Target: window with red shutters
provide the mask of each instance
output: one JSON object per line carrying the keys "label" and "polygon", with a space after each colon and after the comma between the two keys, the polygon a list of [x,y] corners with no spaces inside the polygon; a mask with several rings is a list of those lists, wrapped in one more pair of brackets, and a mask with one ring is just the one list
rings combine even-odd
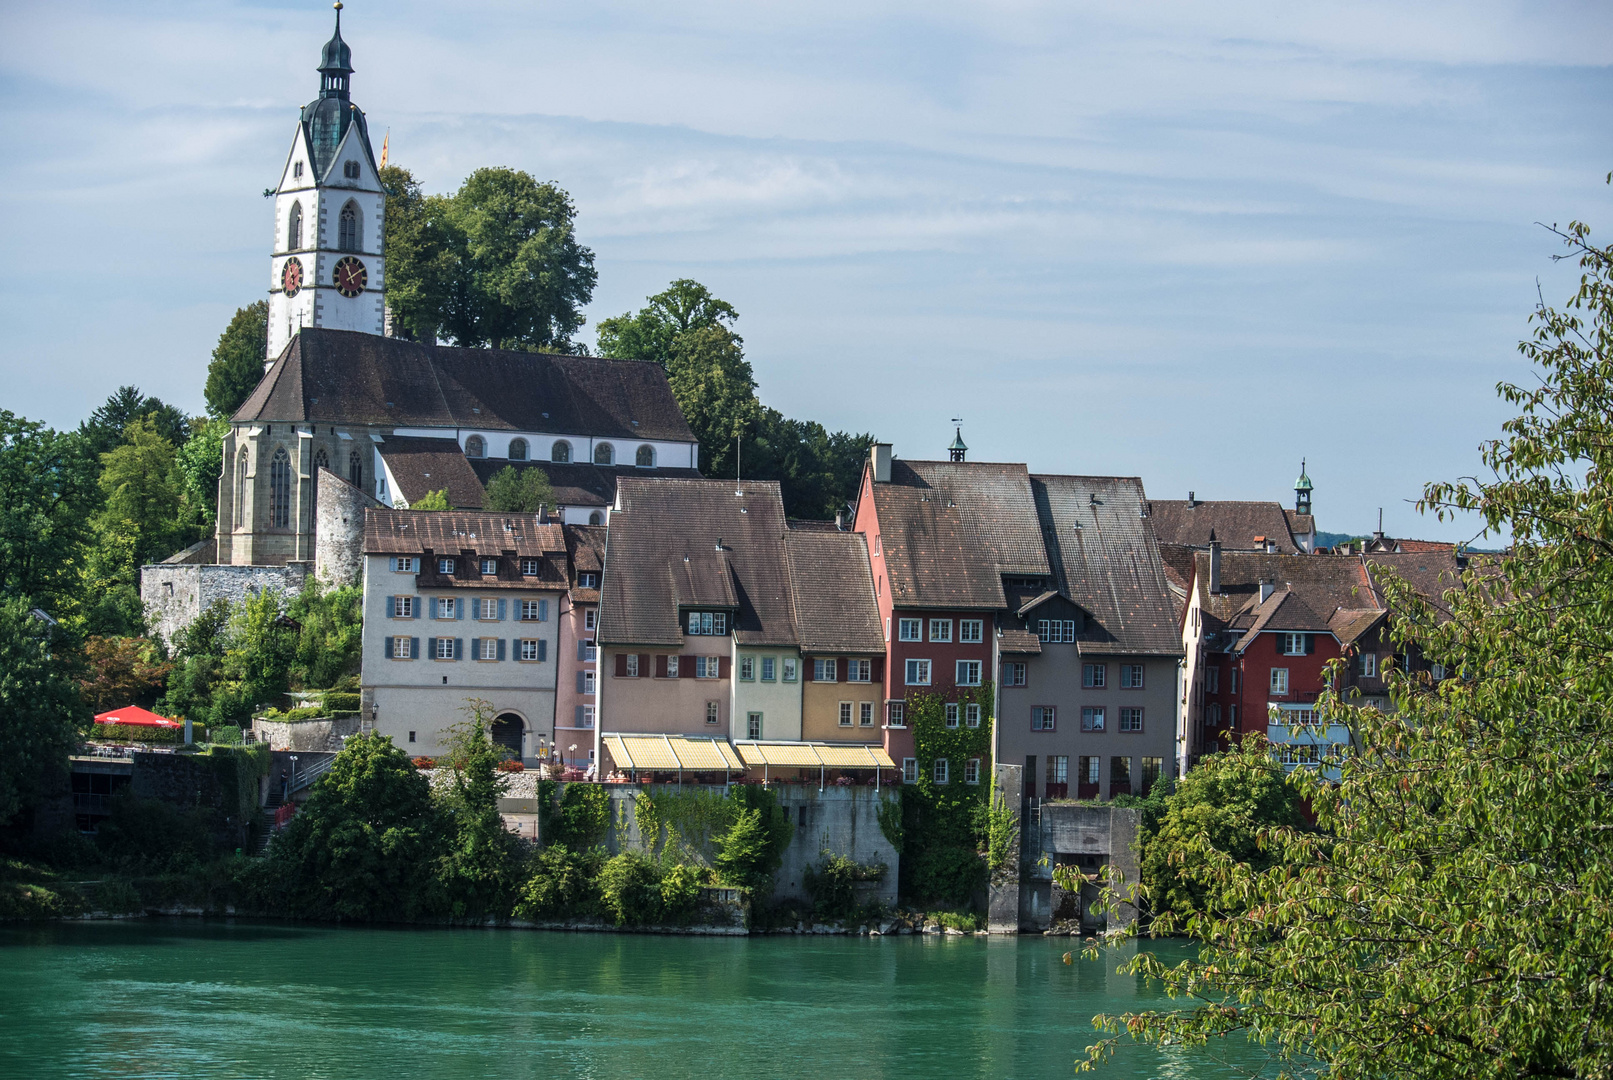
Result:
{"label": "window with red shutters", "polygon": [[627,654],[617,654],[615,658],[615,677],[622,678],[627,676]]}
{"label": "window with red shutters", "polygon": [[655,677],[662,678],[667,678],[667,656],[663,654],[657,654],[655,657]]}
{"label": "window with red shutters", "polygon": [[679,666],[679,678],[694,678],[696,674],[696,666],[694,657],[691,655],[680,657]]}

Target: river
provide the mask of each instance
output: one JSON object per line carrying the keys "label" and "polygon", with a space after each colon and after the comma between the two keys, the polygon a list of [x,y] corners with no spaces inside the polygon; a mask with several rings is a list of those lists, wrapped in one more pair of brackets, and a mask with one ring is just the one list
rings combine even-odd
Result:
{"label": "river", "polygon": [[[1083,1047],[1094,1040],[1093,1013],[1141,1008],[1165,1001],[1157,990],[1115,972],[1121,956],[1062,964],[1071,939],[920,937],[769,937],[726,939],[516,931],[338,928],[270,923],[143,920],[0,929],[0,1076],[40,1078],[182,1077],[413,1080],[424,1078],[826,1078],[1068,1078]],[[1242,1074],[1203,1051],[1126,1046],[1102,1077],[1213,1080]],[[1244,1045],[1232,1060],[1248,1068],[1257,1056]],[[1169,942],[1155,948],[1171,957],[1183,956],[1185,946]]]}

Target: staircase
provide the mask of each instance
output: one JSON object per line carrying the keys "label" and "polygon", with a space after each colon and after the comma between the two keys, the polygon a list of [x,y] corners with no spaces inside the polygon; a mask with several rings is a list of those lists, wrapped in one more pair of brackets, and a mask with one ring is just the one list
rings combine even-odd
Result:
{"label": "staircase", "polygon": [[259,813],[257,821],[257,836],[253,855],[263,856],[272,838],[295,814],[299,804],[293,800],[288,802],[286,797],[292,797],[311,786],[331,768],[336,758],[334,753],[304,753],[298,755],[299,767],[284,791],[277,775],[272,778],[268,797]]}

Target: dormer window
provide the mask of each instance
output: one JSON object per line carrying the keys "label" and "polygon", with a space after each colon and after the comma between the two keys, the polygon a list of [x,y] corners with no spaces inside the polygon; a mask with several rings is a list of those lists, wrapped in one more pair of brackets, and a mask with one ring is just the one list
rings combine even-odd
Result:
{"label": "dormer window", "polygon": [[497,574],[497,560],[494,558],[483,558],[480,564],[482,576],[492,576]]}
{"label": "dormer window", "polygon": [[636,467],[643,468],[653,468],[655,465],[655,456],[653,447],[646,445],[642,445],[637,448],[635,459]]}
{"label": "dormer window", "polygon": [[581,589],[597,589],[599,586],[599,572],[578,572],[578,587]]}
{"label": "dormer window", "polygon": [[520,569],[523,576],[537,576],[541,571],[541,561],[537,558],[528,557],[520,559]]}
{"label": "dormer window", "polygon": [[728,631],[727,614],[720,612],[688,612],[688,634],[695,636],[726,636]]}
{"label": "dormer window", "polygon": [[453,576],[455,569],[455,560],[450,557],[446,557],[438,559],[438,571],[440,575],[449,576]]}

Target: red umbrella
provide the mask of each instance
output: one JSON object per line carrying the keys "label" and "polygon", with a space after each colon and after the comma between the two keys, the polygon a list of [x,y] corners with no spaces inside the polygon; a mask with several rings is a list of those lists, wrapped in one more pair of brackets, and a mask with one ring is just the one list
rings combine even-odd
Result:
{"label": "red umbrella", "polygon": [[178,727],[183,726],[181,722],[169,719],[139,707],[131,706],[125,708],[96,715],[94,719],[96,723],[162,727]]}

